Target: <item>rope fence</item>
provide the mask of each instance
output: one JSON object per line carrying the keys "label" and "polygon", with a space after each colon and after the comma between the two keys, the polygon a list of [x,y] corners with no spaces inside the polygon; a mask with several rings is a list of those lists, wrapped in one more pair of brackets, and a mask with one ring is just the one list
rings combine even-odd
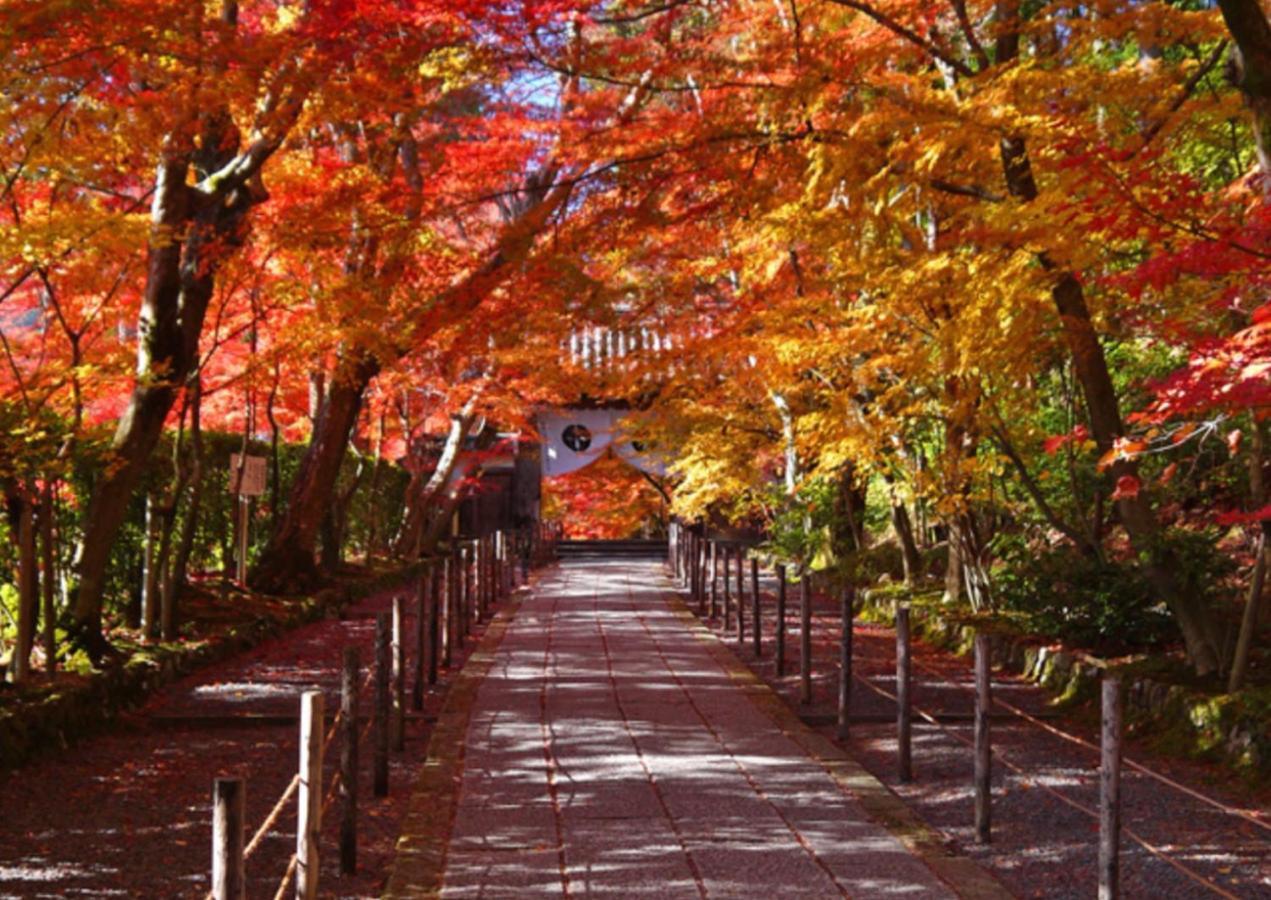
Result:
{"label": "rope fence", "polygon": [[[898,603],[896,618],[896,693],[887,690],[852,670],[850,630],[853,624],[850,590],[840,605],[843,625],[839,665],[839,737],[846,738],[850,699],[844,685],[854,680],[897,705],[897,774],[901,781],[911,780],[910,717],[915,715],[975,753],[976,836],[981,842],[989,842],[989,709],[995,704],[1014,717],[1066,741],[1100,754],[1100,808],[1095,808],[1029,777],[1029,770],[998,752],[992,755],[1008,769],[1062,803],[1098,821],[1100,897],[1116,897],[1119,892],[1118,842],[1120,833],[1187,878],[1217,896],[1236,899],[1235,894],[1120,823],[1120,768],[1123,763],[1130,770],[1265,832],[1271,832],[1271,825],[1249,811],[1231,806],[1126,757],[1121,752],[1123,726],[1121,684],[1115,675],[1104,677],[1102,735],[1099,745],[1048,723],[990,692],[989,642],[985,634],[976,637],[975,685],[952,681],[940,671],[913,658],[909,646],[909,609]],[[715,539],[676,522],[670,528],[667,562],[676,581],[688,595],[689,605],[704,619],[717,617],[717,581],[723,578],[724,632],[732,630],[729,560],[735,553],[739,564],[736,588],[737,633],[739,650],[743,644],[743,581],[740,576],[740,558],[745,552],[744,541]],[[911,666],[976,695],[974,739],[955,732],[932,713],[912,704]],[[802,578],[799,593],[801,703],[810,703],[811,656],[811,604],[807,578]],[[786,638],[786,568],[778,564],[774,570],[778,588],[774,654],[778,678],[785,674]],[[763,654],[759,635],[760,590],[756,562],[752,557],[752,617],[756,659]]]}
{"label": "rope fence", "polygon": [[[213,786],[213,856],[209,900],[243,900],[246,896],[246,863],[275,829],[290,801],[297,799],[297,846],[289,858],[273,897],[282,900],[295,882],[295,897],[307,900],[317,896],[320,826],[339,795],[345,799],[345,814],[341,824],[341,874],[356,872],[357,748],[374,732],[373,776],[376,796],[388,796],[388,740],[397,751],[404,750],[406,657],[405,605],[400,592],[391,603],[393,614],[376,614],[376,661],[360,682],[355,671],[360,667],[356,647],[345,648],[340,709],[320,736],[324,705],[321,691],[308,691],[301,697],[300,766],[249,841],[243,843],[245,779],[215,778]],[[487,621],[494,604],[510,595],[517,585],[518,555],[523,583],[531,566],[553,557],[555,534],[543,529],[524,533],[497,532],[462,543],[462,552],[429,559],[417,586],[417,616],[426,616],[432,627],[415,629],[416,710],[422,708],[422,691],[436,688],[437,664],[449,666],[453,659],[451,643],[459,648],[475,622]],[[341,727],[358,712],[358,696],[373,687],[372,715],[361,730]],[[345,737],[339,764],[322,791],[323,761],[342,730]]]}

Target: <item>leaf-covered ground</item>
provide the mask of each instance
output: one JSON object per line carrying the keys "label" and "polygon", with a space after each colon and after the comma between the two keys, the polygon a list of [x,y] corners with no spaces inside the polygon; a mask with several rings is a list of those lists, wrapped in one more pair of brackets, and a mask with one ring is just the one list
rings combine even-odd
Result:
{"label": "leaf-covered ground", "polygon": [[[253,833],[287,786],[296,769],[298,724],[277,720],[297,715],[302,690],[323,689],[329,717],[337,710],[342,648],[350,641],[359,647],[365,675],[373,657],[374,613],[389,609],[392,595],[385,592],[347,610],[343,619],[316,622],[191,676],[162,691],[114,733],[91,740],[2,777],[0,781],[0,897],[198,897],[207,891],[210,854],[212,779],[219,775],[240,775],[247,779],[248,833]],[[339,808],[336,800],[324,817],[321,870],[323,896],[376,897],[386,878],[402,816],[446,680],[444,669],[439,689],[428,693],[423,717],[407,720],[405,753],[390,756],[390,797],[371,797],[369,734],[361,743],[359,870],[355,876],[339,876],[336,846]],[[295,800],[247,863],[249,896],[273,896],[294,848]],[[334,740],[326,753],[326,782],[338,763],[338,745]],[[370,690],[362,691],[361,715],[370,714]],[[413,651],[413,616],[407,618],[407,647]]]}

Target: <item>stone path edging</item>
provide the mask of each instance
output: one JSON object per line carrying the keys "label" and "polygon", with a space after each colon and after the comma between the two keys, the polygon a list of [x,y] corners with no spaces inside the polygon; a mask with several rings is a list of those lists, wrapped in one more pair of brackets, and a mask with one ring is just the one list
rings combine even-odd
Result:
{"label": "stone path edging", "polygon": [[977,900],[1002,900],[1015,897],[995,877],[969,858],[950,853],[938,833],[928,826],[893,793],[838,746],[803,723],[792,709],[703,625],[678,595],[668,594],[668,606],[706,647],[714,659],[755,706],[771,718],[782,733],[822,766],[841,789],[855,797],[862,807],[960,896]]}
{"label": "stone path edging", "polygon": [[517,594],[498,611],[452,684],[429,740],[425,758],[402,825],[392,872],[381,896],[387,900],[402,898],[431,898],[440,897],[451,829],[462,783],[465,740],[477,692],[493,664],[498,649],[508,628],[520,607],[524,594]]}

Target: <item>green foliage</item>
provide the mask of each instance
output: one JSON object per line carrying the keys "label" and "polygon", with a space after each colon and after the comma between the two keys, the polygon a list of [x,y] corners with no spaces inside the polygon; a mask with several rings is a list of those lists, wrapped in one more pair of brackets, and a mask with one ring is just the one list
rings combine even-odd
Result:
{"label": "green foliage", "polygon": [[[209,431],[202,434],[202,487],[189,568],[190,574],[222,572],[232,564],[237,500],[229,491],[231,455],[242,451],[242,434]],[[141,486],[130,501],[128,515],[112,548],[108,571],[106,616],[118,620],[130,605],[140,602],[146,522],[146,494],[165,496],[171,489],[173,474],[173,434],[168,433],[154,452]],[[349,488],[361,463],[364,471],[349,507],[345,551],[357,557],[383,545],[396,529],[409,476],[400,466],[384,461],[378,462],[379,475],[372,477],[373,462],[349,453],[341,469],[340,488]],[[109,459],[109,436],[103,433],[78,443],[65,479],[69,489],[57,505],[56,520],[62,534],[80,534],[85,510],[80,498],[86,498]],[[16,566],[14,542],[8,539],[8,522],[0,519],[0,640],[11,638],[12,620],[16,615],[16,589],[9,583]],[[252,500],[249,559],[263,551],[277,511],[272,504],[274,478],[271,461],[266,495]],[[283,487],[294,479],[307,445],[284,443],[279,446],[278,461]],[[68,541],[58,543],[56,566],[64,572],[73,564],[74,545]],[[187,494],[181,497],[173,527],[175,542],[190,512]],[[269,458],[272,453],[268,442],[252,441],[247,452]]]}
{"label": "green foliage", "polygon": [[[1041,547],[1017,534],[1002,534],[992,542],[998,563],[993,570],[994,591],[1004,612],[1020,615],[1027,630],[1062,639],[1100,653],[1114,653],[1155,647],[1175,637],[1167,610],[1157,600],[1152,588],[1137,565],[1084,556],[1067,545]],[[1213,534],[1176,530],[1166,534],[1189,589],[1211,597],[1221,579],[1228,574],[1230,563],[1215,549]]]}
{"label": "green foliage", "polygon": [[780,485],[770,485],[768,506],[774,513],[768,529],[768,538],[765,549],[779,561],[798,567],[805,566],[813,570],[822,570],[834,566],[835,560],[832,535],[843,526],[835,509],[835,485],[827,478],[807,479],[794,496],[788,496]]}

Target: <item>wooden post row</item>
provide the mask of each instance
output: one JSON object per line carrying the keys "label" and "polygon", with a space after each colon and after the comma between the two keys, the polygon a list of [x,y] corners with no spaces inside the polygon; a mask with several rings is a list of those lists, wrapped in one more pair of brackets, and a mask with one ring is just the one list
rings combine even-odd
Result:
{"label": "wooden post row", "polygon": [[493,593],[494,589],[492,539],[489,535],[480,539],[478,546],[480,550],[480,561],[479,572],[480,588],[478,596],[477,622],[484,622],[493,603]]}
{"label": "wooden post row", "polygon": [[846,585],[842,590],[840,598],[841,637],[840,642],[840,665],[838,691],[837,722],[837,735],[840,740],[845,740],[849,737],[851,702],[851,687],[853,663],[853,641],[855,588],[851,585]]}
{"label": "wooden post row", "polygon": [[427,616],[428,598],[431,564],[428,564],[416,585],[414,627],[414,651],[411,706],[414,711],[422,711],[425,689],[425,672],[427,652]]}
{"label": "wooden post row", "polygon": [[471,554],[471,590],[468,609],[468,624],[465,634],[471,634],[474,623],[478,623],[483,620],[484,598],[485,590],[487,586],[484,569],[486,557],[485,550],[485,541],[484,537],[479,537],[470,542]]}
{"label": "wooden post row", "polygon": [[488,565],[490,584],[487,594],[487,600],[486,617],[490,616],[490,610],[498,601],[502,593],[500,582],[499,547],[499,534],[495,532],[487,538],[489,560]]}
{"label": "wooden post row", "polygon": [[515,572],[512,562],[513,558],[512,549],[514,545],[511,532],[502,531],[500,541],[500,552],[499,556],[502,575],[502,593],[501,600],[506,599],[512,594],[516,587]]}
{"label": "wooden post row", "polygon": [[805,571],[802,575],[800,582],[800,700],[804,704],[810,704],[812,700],[812,597],[810,573]]}
{"label": "wooden post row", "polygon": [[378,797],[388,796],[388,763],[390,700],[390,653],[389,616],[385,613],[378,613],[376,619],[373,728],[373,794]]}
{"label": "wooden post row", "polygon": [[481,604],[479,620],[483,622],[489,618],[490,611],[497,599],[497,588],[496,573],[497,563],[495,551],[495,535],[488,535],[483,540],[483,589],[481,593]]}
{"label": "wooden post row", "polygon": [[393,598],[392,613],[392,645],[391,662],[392,684],[392,723],[390,731],[392,749],[398,752],[404,751],[405,711],[405,671],[406,667],[404,625],[404,598],[399,595]]}
{"label": "wooden post row", "polygon": [[1098,859],[1098,900],[1116,900],[1119,896],[1120,777],[1123,732],[1121,682],[1117,676],[1104,676],[1101,693],[1100,825]]}
{"label": "wooden post row", "polygon": [[990,664],[991,650],[988,634],[975,634],[974,644],[975,715],[974,720],[974,751],[975,832],[977,843],[988,844],[991,839],[991,765],[990,724],[989,715],[991,703]]}
{"label": "wooden post row", "polygon": [[[698,539],[698,591],[703,605],[707,604],[707,593],[714,590],[714,583],[707,584],[708,578],[713,578],[713,559],[714,549],[713,544],[703,536]],[[710,597],[710,608],[714,609],[714,596],[713,593]]]}
{"label": "wooden post row", "polygon": [[360,682],[360,661],[358,647],[347,645],[344,649],[341,684],[340,773],[339,795],[341,800],[340,845],[340,872],[348,875],[357,871],[357,844],[358,732],[358,697]]}
{"label": "wooden post row", "polygon": [[241,778],[215,778],[213,784],[213,825],[211,895],[215,900],[246,900],[246,888],[244,850],[245,844],[245,781]]}
{"label": "wooden post row", "polygon": [[319,841],[321,830],[324,703],[322,692],[310,691],[301,695],[301,707],[299,773],[300,777],[298,796],[296,846],[297,867],[296,872],[296,900],[313,900],[317,897],[320,866]]}
{"label": "wooden post row", "polygon": [[762,640],[761,635],[762,629],[761,625],[762,621],[761,598],[759,586],[759,563],[757,558],[751,558],[752,600],[752,624],[753,652],[756,657],[762,656]]}
{"label": "wooden post row", "polygon": [[465,546],[460,549],[459,592],[459,612],[457,624],[457,648],[464,649],[469,631],[472,594],[472,571],[473,555],[471,546]]}
{"label": "wooden post row", "polygon": [[685,577],[690,603],[698,603],[700,599],[700,594],[697,576],[697,549],[696,536],[691,534],[686,535],[685,544]]}
{"label": "wooden post row", "polygon": [[719,558],[719,545],[713,541],[709,541],[709,596],[710,618],[717,619],[719,612],[717,581]]}
{"label": "wooden post row", "polygon": [[444,647],[443,664],[448,669],[452,666],[455,637],[455,613],[457,606],[457,572],[458,568],[456,551],[452,550],[446,558],[445,567],[445,610]]}
{"label": "wooden post row", "polygon": [[483,589],[481,593],[481,603],[479,611],[479,621],[483,622],[487,620],[497,598],[497,591],[496,572],[497,564],[495,548],[495,535],[491,534],[485,537],[482,542],[484,563],[482,567],[483,575]]}
{"label": "wooden post row", "polygon": [[785,676],[786,642],[787,584],[787,571],[784,564],[780,564],[776,567],[778,582],[777,607],[774,639],[775,643],[774,652],[775,673],[778,678]]}
{"label": "wooden post row", "polygon": [[911,749],[910,661],[909,606],[901,604],[896,608],[896,671],[897,727],[898,739],[897,772],[899,781],[906,783],[912,780]]}
{"label": "wooden post row", "polygon": [[427,677],[429,685],[436,685],[438,680],[439,655],[440,651],[440,602],[444,573],[444,563],[435,559],[429,570],[427,611],[428,621],[427,625],[428,643]]}
{"label": "wooden post row", "polygon": [[732,566],[732,549],[726,544],[723,544],[723,563],[718,567],[723,569],[723,628],[726,633],[732,626],[732,577],[732,572],[728,571]]}

